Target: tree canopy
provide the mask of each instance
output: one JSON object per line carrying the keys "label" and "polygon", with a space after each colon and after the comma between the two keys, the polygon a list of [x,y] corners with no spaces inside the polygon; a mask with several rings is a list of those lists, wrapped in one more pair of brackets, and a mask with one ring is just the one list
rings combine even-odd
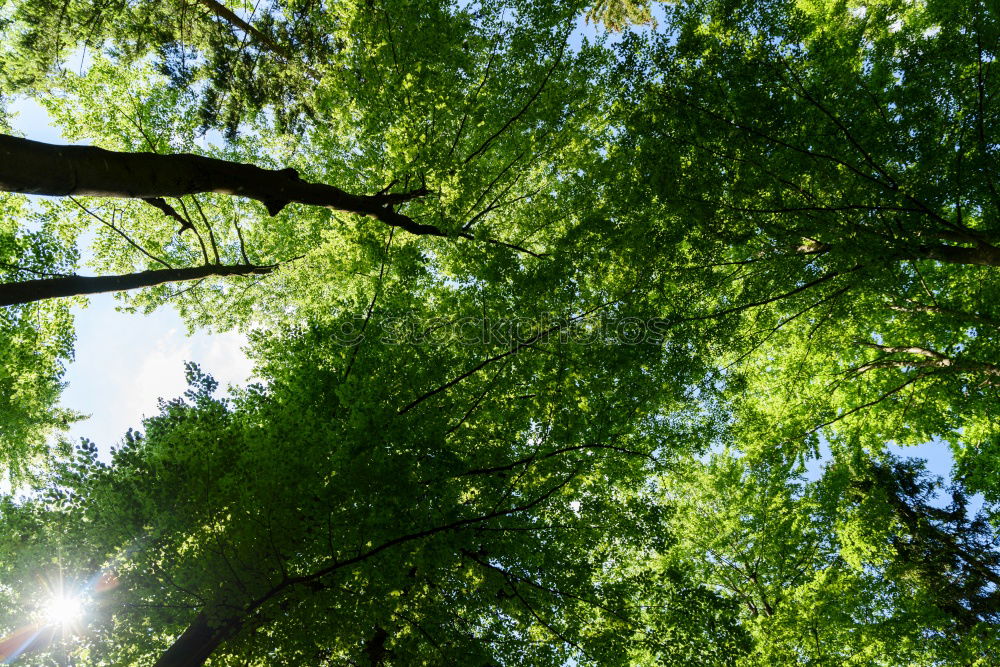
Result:
{"label": "tree canopy", "polygon": [[[1000,255],[995,64],[1000,18],[989,2],[807,0],[648,2],[370,0],[281,2],[16,0],[0,8],[2,101],[26,95],[41,103],[71,146],[0,133],[0,455],[9,484],[0,501],[0,657],[15,664],[180,665],[990,665],[1000,661],[997,276]],[[237,330],[248,335],[256,381],[221,393],[210,369],[187,365],[189,388],[115,443],[69,442],[59,433],[75,416],[58,404],[64,369],[74,356],[71,307],[97,292],[117,292],[124,310],[177,309],[192,331]],[[947,480],[899,447],[931,443],[953,456]]]}

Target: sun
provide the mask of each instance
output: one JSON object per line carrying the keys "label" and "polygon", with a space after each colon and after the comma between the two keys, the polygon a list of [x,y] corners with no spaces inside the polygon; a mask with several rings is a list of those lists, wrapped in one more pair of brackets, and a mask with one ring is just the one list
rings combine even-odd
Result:
{"label": "sun", "polygon": [[75,625],[82,619],[83,613],[83,606],[82,601],[79,597],[58,595],[51,598],[45,605],[42,612],[44,620],[49,624],[64,627]]}

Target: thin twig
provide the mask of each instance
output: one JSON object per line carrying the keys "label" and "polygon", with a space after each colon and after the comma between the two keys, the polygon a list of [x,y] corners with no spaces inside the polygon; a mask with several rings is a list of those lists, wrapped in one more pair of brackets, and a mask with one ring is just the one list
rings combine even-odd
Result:
{"label": "thin twig", "polygon": [[75,197],[69,195],[70,200],[84,211],[119,234],[130,245],[148,258],[160,264],[169,270],[174,268],[164,260],[152,254],[135,242],[127,235],[116,226],[82,205]]}

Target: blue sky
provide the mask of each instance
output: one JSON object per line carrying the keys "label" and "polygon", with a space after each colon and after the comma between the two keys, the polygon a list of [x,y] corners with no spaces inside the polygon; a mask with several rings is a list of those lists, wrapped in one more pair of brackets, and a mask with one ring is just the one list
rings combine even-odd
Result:
{"label": "blue sky", "polygon": [[[184,324],[172,309],[162,308],[149,315],[119,313],[115,308],[116,302],[112,294],[92,296],[89,307],[73,309],[76,320],[76,360],[69,365],[65,380],[69,384],[63,396],[63,407],[92,416],[86,420],[73,425],[69,434],[74,440],[84,435],[98,444],[102,453],[106,455],[110,447],[121,439],[127,429],[139,427],[142,416],[156,414],[157,398],[179,396],[185,388],[183,363],[192,360],[216,377],[222,386],[245,383],[251,371],[251,364],[241,349],[245,341],[241,335],[234,333],[215,334],[203,333],[187,336]],[[9,110],[18,114],[12,121],[13,127],[31,139],[53,143],[66,143],[57,129],[53,128],[44,109],[30,100],[22,100],[10,105]]]}

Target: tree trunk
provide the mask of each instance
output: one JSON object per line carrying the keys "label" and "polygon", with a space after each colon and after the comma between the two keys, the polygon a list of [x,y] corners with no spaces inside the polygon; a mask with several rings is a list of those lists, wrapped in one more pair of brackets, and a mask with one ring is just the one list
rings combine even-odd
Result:
{"label": "tree trunk", "polygon": [[226,22],[238,28],[247,34],[253,36],[258,43],[288,61],[293,59],[287,50],[277,44],[266,35],[222,4],[214,0],[196,0],[214,15]]}
{"label": "tree trunk", "polygon": [[233,620],[227,621],[217,625],[210,623],[208,619],[204,613],[199,613],[195,619],[164,653],[163,653],[153,667],[200,667],[223,642],[235,634],[240,629],[240,622]]}
{"label": "tree trunk", "polygon": [[369,196],[351,194],[331,185],[305,182],[294,169],[272,170],[246,164],[185,153],[166,155],[144,152],[116,152],[88,146],[53,145],[0,134],[0,190],[45,196],[67,196],[72,195],[146,199],[183,196],[209,192],[247,197],[262,202],[273,216],[291,202],[330,208],[373,217],[389,225],[400,227],[414,234],[445,236],[445,232],[432,225],[418,223],[393,209],[393,205],[427,194],[423,189],[405,193],[392,193]]}
{"label": "tree trunk", "polygon": [[190,281],[214,276],[263,275],[272,272],[277,266],[235,265],[231,266],[208,265],[197,267],[150,270],[129,274],[106,276],[73,276],[38,279],[20,282],[0,284],[0,306],[23,304],[53,298],[129,290],[172,282]]}
{"label": "tree trunk", "polygon": [[378,667],[382,665],[389,654],[386,644],[389,638],[387,631],[379,625],[372,637],[367,640],[364,648],[365,654],[371,667]]}

